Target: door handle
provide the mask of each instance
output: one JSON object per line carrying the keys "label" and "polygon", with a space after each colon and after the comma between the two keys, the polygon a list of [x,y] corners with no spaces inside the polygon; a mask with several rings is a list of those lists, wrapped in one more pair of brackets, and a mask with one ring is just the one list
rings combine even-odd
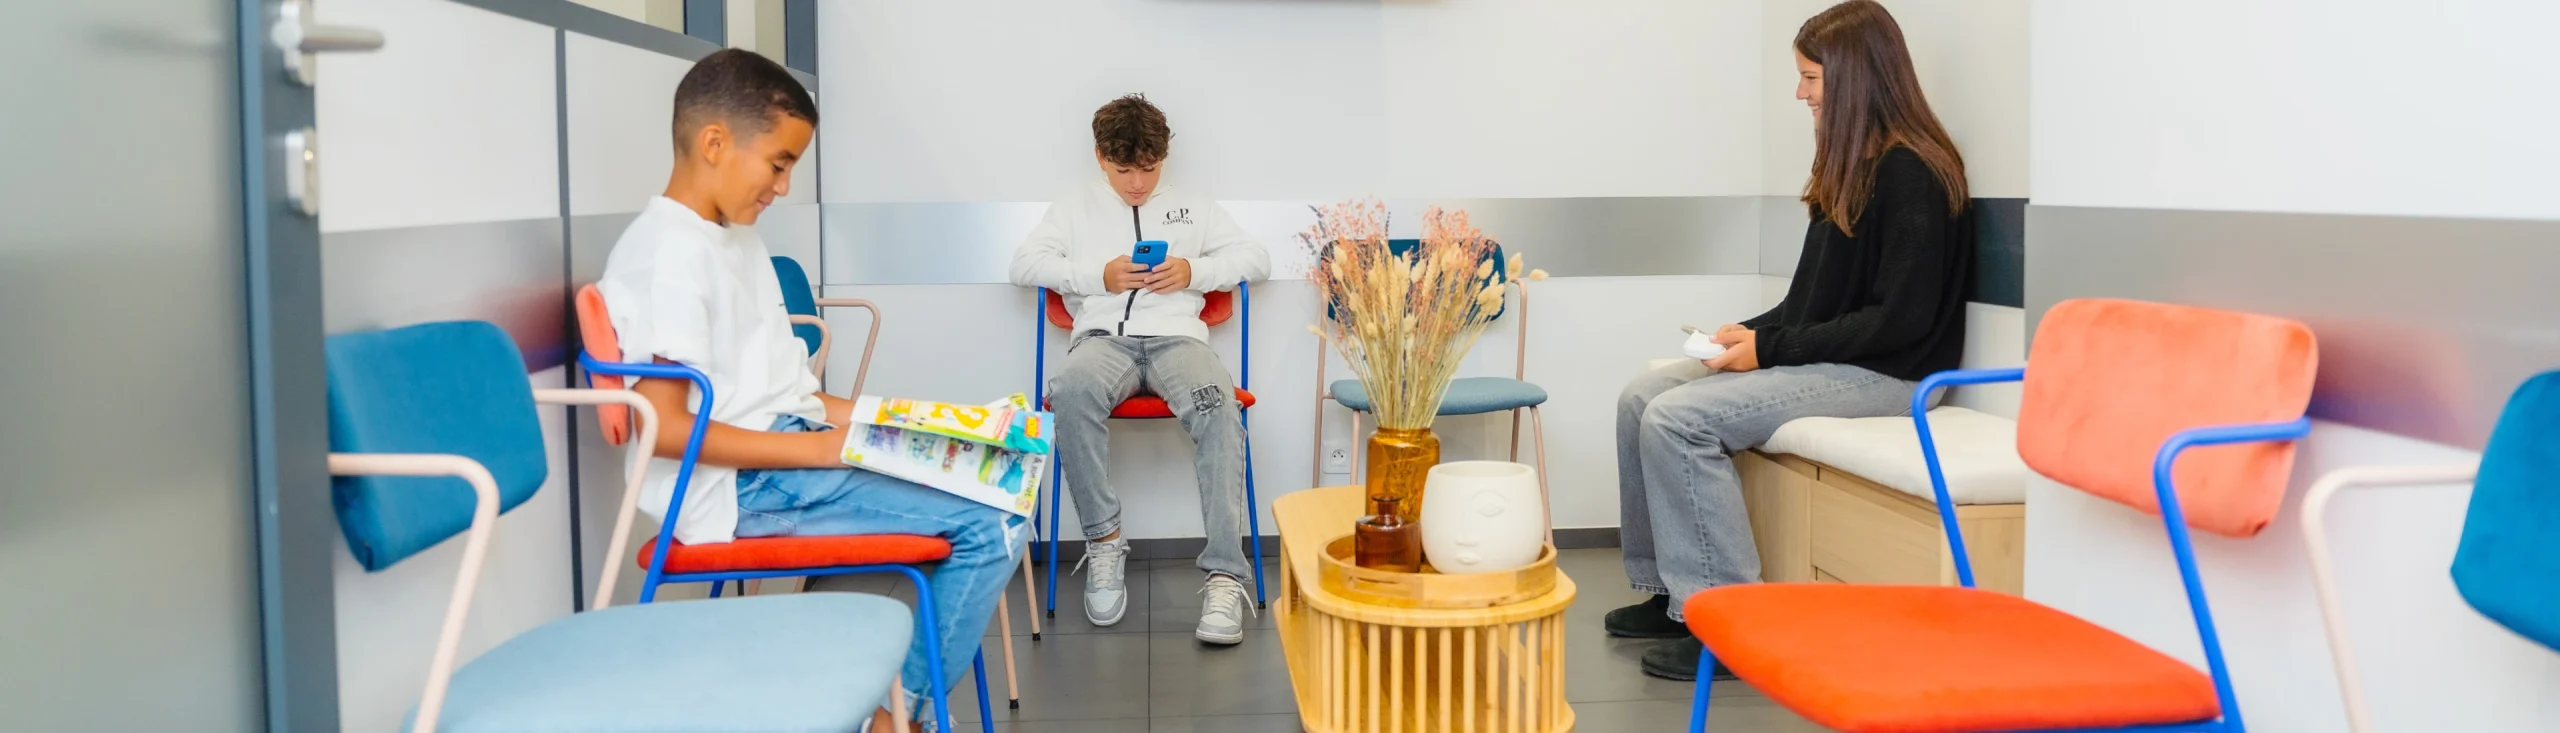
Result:
{"label": "door handle", "polygon": [[285,0],[279,4],[278,17],[271,31],[271,40],[283,55],[284,66],[295,80],[308,87],[315,83],[316,53],[369,52],[380,49],[384,43],[383,33],[369,28],[317,25],[312,20],[311,0]]}

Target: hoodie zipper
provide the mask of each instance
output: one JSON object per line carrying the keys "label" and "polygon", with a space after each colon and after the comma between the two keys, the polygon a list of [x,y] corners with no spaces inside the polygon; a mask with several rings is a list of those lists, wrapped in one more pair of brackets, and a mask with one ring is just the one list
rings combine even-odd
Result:
{"label": "hoodie zipper", "polygon": [[[1115,330],[1117,335],[1126,336],[1126,325],[1133,316],[1134,310],[1134,303],[1139,293],[1139,288],[1132,288],[1129,292],[1124,311],[1123,318]],[[1139,206],[1131,206],[1132,216],[1133,233],[1137,238],[1132,242],[1144,241]]]}

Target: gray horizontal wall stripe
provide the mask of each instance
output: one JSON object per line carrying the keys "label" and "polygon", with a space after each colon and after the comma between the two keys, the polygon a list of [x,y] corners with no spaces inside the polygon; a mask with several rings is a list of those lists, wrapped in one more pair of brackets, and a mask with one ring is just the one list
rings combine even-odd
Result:
{"label": "gray horizontal wall stripe", "polygon": [[2474,449],[2482,447],[2509,393],[2526,377],[2560,366],[2560,290],[2551,283],[2560,266],[2560,222],[2066,207],[2029,205],[2026,249],[2038,276],[2026,287],[2030,335],[2043,311],[2062,299],[2085,297],[2132,298],[2257,312],[2299,319],[2314,328],[2320,344],[2320,372],[2312,408],[2314,417]]}
{"label": "gray horizontal wall stripe", "polygon": [[[1975,270],[1967,297],[1972,301],[2014,307],[2023,305],[2025,216],[2026,198],[1975,198],[1971,204],[1975,234]],[[1761,206],[1761,274],[1792,278],[1810,217],[1804,205],[1794,196],[1763,196]]]}
{"label": "gray horizontal wall stripe", "polygon": [[[460,4],[476,7],[523,20],[692,61],[721,49],[722,45],[634,20],[568,0],[452,0]],[[813,72],[790,68],[795,78],[812,91],[817,91],[818,79]]]}
{"label": "gray horizontal wall stripe", "polygon": [[[1611,198],[1388,200],[1398,218],[1397,235],[1406,236],[1418,229],[1419,214],[1433,204],[1468,211],[1472,222],[1555,276],[1607,276],[1751,274],[1759,271],[1758,214],[1754,197],[1633,197]],[[1006,283],[1008,259],[1045,212],[1047,203],[823,203],[823,280],[830,285]],[[1222,204],[1272,252],[1276,271],[1285,277],[1303,270],[1307,255],[1293,236],[1313,221],[1309,201],[1228,201]]]}
{"label": "gray horizontal wall stripe", "polygon": [[562,307],[566,295],[561,278],[562,232],[558,218],[548,218],[332,233],[322,235],[324,327],[330,334],[380,329],[437,321],[478,320],[494,322],[509,333],[524,356],[528,371],[542,371],[567,362],[567,319]]}

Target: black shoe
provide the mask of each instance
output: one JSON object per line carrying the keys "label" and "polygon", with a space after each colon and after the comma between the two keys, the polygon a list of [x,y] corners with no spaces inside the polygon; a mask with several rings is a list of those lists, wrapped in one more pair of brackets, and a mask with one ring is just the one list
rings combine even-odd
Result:
{"label": "black shoe", "polygon": [[1683,623],[1671,619],[1667,614],[1668,596],[1656,595],[1643,602],[1609,611],[1604,618],[1604,627],[1608,635],[1615,637],[1647,639],[1675,639],[1689,636],[1689,632]]}
{"label": "black shoe", "polygon": [[[1644,674],[1658,678],[1687,682],[1696,681],[1696,670],[1704,650],[1703,643],[1693,638],[1672,641],[1647,649],[1642,655],[1641,669]],[[1718,660],[1714,670],[1714,678],[1719,681],[1737,679],[1733,673]]]}

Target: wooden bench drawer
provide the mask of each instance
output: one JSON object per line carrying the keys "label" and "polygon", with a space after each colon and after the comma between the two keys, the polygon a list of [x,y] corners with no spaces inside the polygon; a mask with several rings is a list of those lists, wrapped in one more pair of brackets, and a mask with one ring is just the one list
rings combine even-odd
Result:
{"label": "wooden bench drawer", "polygon": [[1871,584],[1939,584],[1944,542],[1934,517],[1892,497],[1860,496],[1873,490],[1820,482],[1811,485],[1812,561],[1817,571],[1848,583]]}

